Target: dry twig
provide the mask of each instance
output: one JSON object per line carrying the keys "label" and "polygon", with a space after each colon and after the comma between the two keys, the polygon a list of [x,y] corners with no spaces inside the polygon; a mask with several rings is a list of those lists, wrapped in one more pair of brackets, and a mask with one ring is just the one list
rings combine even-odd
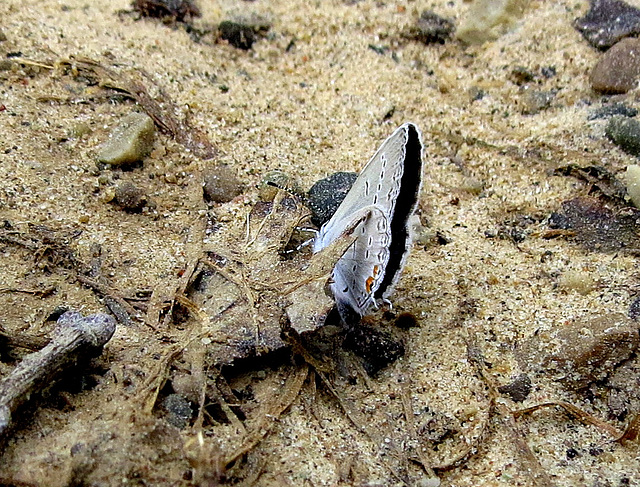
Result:
{"label": "dry twig", "polygon": [[0,382],[0,436],[4,435],[12,425],[12,418],[20,407],[36,392],[56,379],[62,370],[75,364],[80,357],[93,354],[101,351],[103,346],[110,340],[115,330],[115,321],[111,316],[104,314],[96,314],[83,318],[81,314],[76,312],[66,312],[58,320],[58,324],[54,331],[52,341],[41,350],[28,355],[11,373]]}

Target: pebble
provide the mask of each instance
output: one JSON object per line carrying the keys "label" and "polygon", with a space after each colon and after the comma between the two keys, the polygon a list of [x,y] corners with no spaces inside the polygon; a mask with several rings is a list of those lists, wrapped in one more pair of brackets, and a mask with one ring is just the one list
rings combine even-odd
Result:
{"label": "pebble", "polygon": [[473,176],[466,176],[462,178],[459,189],[463,191],[476,196],[481,194],[484,189],[485,185],[483,181]]}
{"label": "pebble", "polygon": [[548,79],[555,77],[557,73],[556,67],[554,66],[545,66],[540,69],[541,75]]}
{"label": "pebble", "polygon": [[246,18],[238,18],[221,22],[218,27],[220,38],[225,40],[235,47],[244,50],[249,50],[252,46],[259,38],[264,37],[271,27],[271,23],[262,17],[256,15],[252,15]]}
{"label": "pebble", "polygon": [[486,92],[480,88],[476,86],[472,86],[468,91],[468,95],[470,99],[470,101],[477,101],[482,99],[486,96]]}
{"label": "pebble", "polygon": [[135,212],[139,211],[143,208],[147,201],[144,191],[135,186],[133,183],[127,181],[122,183],[116,187],[113,202],[124,210],[130,212]]}
{"label": "pebble", "polygon": [[640,34],[640,10],[620,0],[590,0],[590,9],[584,16],[574,21],[574,26],[593,47],[604,50],[610,47],[623,38]]}
{"label": "pebble", "polygon": [[638,114],[638,110],[623,103],[610,103],[594,110],[587,116],[587,120],[592,120],[604,118],[609,118],[615,115],[619,115],[627,117],[634,117]]}
{"label": "pebble", "polygon": [[190,420],[193,414],[191,403],[183,396],[179,394],[170,394],[161,403],[162,408],[165,412],[165,418],[168,423],[180,429],[183,429],[188,426]]}
{"label": "pebble", "polygon": [[580,270],[567,270],[561,274],[558,280],[558,288],[568,291],[574,291],[582,295],[587,295],[597,288],[597,283],[589,272]]}
{"label": "pebble", "polygon": [[259,196],[262,201],[273,201],[278,189],[284,190],[296,195],[302,196],[303,192],[297,180],[285,172],[278,170],[273,170],[265,174],[259,185]]}
{"label": "pebble", "polygon": [[487,41],[496,39],[504,33],[512,28],[516,21],[521,17],[528,2],[524,0],[475,0],[467,12],[460,24],[456,35],[459,40],[468,44],[481,44]]}
{"label": "pebble", "polygon": [[71,138],[81,138],[85,135],[90,134],[92,130],[89,124],[85,122],[79,122],[72,124],[68,131],[68,136]]}
{"label": "pebble", "polygon": [[498,387],[498,392],[508,396],[515,402],[524,402],[532,390],[532,385],[531,380],[527,374],[521,374],[516,377],[508,384]]}
{"label": "pebble", "polygon": [[590,82],[593,89],[600,92],[608,94],[625,93],[636,87],[640,78],[640,39],[632,38],[625,38],[608,50],[595,65],[590,74]]}
{"label": "pebble", "polygon": [[7,40],[7,37],[5,33],[0,29],[0,42],[3,42]]}
{"label": "pebble", "polygon": [[640,208],[640,165],[628,165],[626,171],[625,178],[627,193],[636,208]]}
{"label": "pebble", "polygon": [[636,120],[621,116],[615,116],[610,118],[605,129],[605,135],[615,144],[628,153],[636,156],[640,155],[640,123]]}
{"label": "pebble", "polygon": [[357,178],[358,174],[351,172],[338,172],[316,182],[309,191],[307,197],[307,203],[312,212],[311,220],[313,224],[319,227],[331,218]]}
{"label": "pebble", "polygon": [[640,297],[635,297],[629,306],[629,310],[628,314],[631,319],[635,321],[640,321]]}
{"label": "pebble", "polygon": [[243,185],[232,170],[228,167],[223,165],[217,165],[203,172],[203,187],[204,197],[206,201],[216,203],[225,203],[230,201],[241,194],[244,190]]}
{"label": "pebble", "polygon": [[538,368],[571,390],[579,390],[594,382],[605,378],[622,362],[628,359],[640,345],[640,338],[636,324],[622,313],[613,313],[605,315],[583,318],[568,324],[562,324],[547,334],[542,333],[526,342],[518,353],[518,358],[522,365],[531,368]]}
{"label": "pebble", "polygon": [[155,133],[155,126],[152,119],[147,114],[135,112],[130,114],[123,118],[119,125],[113,129],[108,139],[100,148],[98,154],[98,161],[104,163],[116,166],[130,164],[141,161],[150,153],[153,145]]}
{"label": "pebble", "polygon": [[442,17],[431,11],[425,9],[421,14],[415,26],[411,27],[404,36],[411,39],[416,40],[425,44],[438,43],[443,44],[452,37],[455,30],[455,26],[452,20]]}
{"label": "pebble", "polygon": [[550,107],[552,102],[555,97],[556,93],[552,91],[544,91],[529,89],[525,89],[521,99],[522,103],[522,110],[523,114],[532,115],[539,113],[541,111]]}

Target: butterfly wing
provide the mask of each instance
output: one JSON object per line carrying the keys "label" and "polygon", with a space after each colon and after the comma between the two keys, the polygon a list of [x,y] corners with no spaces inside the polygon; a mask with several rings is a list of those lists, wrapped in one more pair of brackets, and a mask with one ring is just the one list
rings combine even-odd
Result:
{"label": "butterfly wing", "polygon": [[371,205],[379,205],[388,216],[393,212],[395,200],[400,190],[400,185],[403,173],[403,164],[398,163],[405,159],[405,148],[411,126],[415,129],[414,124],[404,124],[394,131],[383,143],[374,155],[364,167],[344,199],[332,217],[321,229],[322,239],[336,235],[335,227],[343,227],[345,221],[349,221],[354,213],[359,209]]}
{"label": "butterfly wing", "polygon": [[374,206],[369,206],[358,211],[353,221],[355,226],[352,234],[357,238],[337,262],[333,270],[330,288],[339,308],[346,305],[352,309],[360,316],[364,315],[375,303],[373,295],[384,275],[383,271],[389,259],[389,246],[390,242],[389,223],[381,208]]}
{"label": "butterfly wing", "polygon": [[336,264],[332,289],[338,303],[346,303],[362,317],[374,305],[376,299],[386,297],[399,277],[410,243],[410,236],[407,226],[408,220],[415,208],[420,187],[422,169],[420,132],[414,124],[406,123],[401,126],[385,141],[363,169],[334,215],[321,229],[314,242],[314,252],[321,250],[338,237],[344,229],[353,225],[357,218],[362,218],[363,212],[368,213],[368,219],[360,223],[359,238],[351,249]]}

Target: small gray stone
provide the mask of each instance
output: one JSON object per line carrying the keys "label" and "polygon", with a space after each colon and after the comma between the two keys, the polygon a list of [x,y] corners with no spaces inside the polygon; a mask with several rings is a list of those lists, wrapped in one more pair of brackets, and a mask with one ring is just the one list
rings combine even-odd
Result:
{"label": "small gray stone", "polygon": [[528,89],[526,89],[522,98],[522,104],[523,102],[522,110],[524,114],[532,115],[538,113],[542,110],[546,109],[551,106],[551,104],[556,94],[551,91],[543,91]]}
{"label": "small gray stone", "polygon": [[627,117],[634,117],[638,114],[638,110],[623,103],[610,103],[594,110],[587,116],[587,120],[592,120],[605,118],[609,118],[616,115],[619,115]]}
{"label": "small gray stone", "polygon": [[476,86],[471,86],[473,87],[469,88],[468,93],[469,97],[472,102],[475,101],[483,99],[486,95],[486,92],[480,88]]}
{"label": "small gray stone", "polygon": [[640,153],[640,123],[636,120],[621,116],[615,116],[610,118],[605,129],[606,136],[627,153],[638,156]]}
{"label": "small gray stone", "polygon": [[98,161],[104,163],[116,166],[130,164],[143,160],[152,150],[155,132],[155,126],[152,119],[148,115],[141,113],[131,113],[124,118],[118,126],[113,129],[108,139],[101,147],[98,154]]}
{"label": "small gray stone", "polygon": [[331,218],[357,178],[358,174],[349,172],[338,172],[316,182],[308,192],[308,205],[312,212],[311,221],[319,227]]}
{"label": "small gray stone", "polygon": [[514,378],[512,382],[506,385],[498,387],[499,392],[508,396],[515,402],[524,402],[531,391],[532,387],[531,381],[528,375],[522,374]]}
{"label": "small gray stone", "polygon": [[165,418],[168,423],[180,429],[184,429],[188,425],[193,413],[191,404],[184,396],[177,394],[169,394],[162,402],[162,407],[166,413]]}
{"label": "small gray stone", "polygon": [[640,297],[635,297],[633,301],[631,303],[629,307],[629,311],[628,313],[630,318],[635,321],[640,321]]}
{"label": "small gray stone", "polygon": [[590,82],[593,89],[600,92],[610,94],[625,93],[636,87],[640,78],[640,39],[634,38],[625,38],[619,42],[606,52],[596,64],[592,70],[590,77]]}
{"label": "small gray stone", "polygon": [[123,182],[116,188],[113,202],[125,210],[131,212],[140,211],[146,202],[146,197],[144,191],[140,189],[130,182]]}
{"label": "small gray stone", "polygon": [[7,40],[7,37],[5,33],[0,29],[0,42],[3,42]]}
{"label": "small gray stone", "polygon": [[205,201],[219,203],[229,202],[242,193],[244,189],[242,184],[233,171],[225,165],[217,165],[207,170],[203,175],[203,188]]}

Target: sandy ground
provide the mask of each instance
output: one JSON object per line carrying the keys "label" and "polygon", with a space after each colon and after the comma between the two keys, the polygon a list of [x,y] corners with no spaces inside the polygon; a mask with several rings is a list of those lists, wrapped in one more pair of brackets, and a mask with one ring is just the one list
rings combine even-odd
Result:
{"label": "sandy ground", "polygon": [[[423,222],[446,237],[447,245],[415,246],[393,301],[396,309],[417,315],[420,326],[402,332],[407,354],[374,378],[334,381],[343,398],[339,402],[323,382],[288,365],[267,364],[236,380],[253,381],[256,398],[283,395],[299,381],[307,380],[249,455],[221,479],[266,485],[430,485],[420,462],[441,467],[459,454],[462,461],[436,473],[443,486],[514,485],[602,486],[640,485],[638,445],[615,443],[602,431],[550,408],[513,420],[504,412],[551,401],[567,401],[623,430],[626,423],[610,416],[604,389],[570,390],[543,374],[530,373],[533,389],[523,404],[502,398],[491,408],[491,393],[468,358],[467,343],[479,346],[493,378],[501,386],[525,370],[513,353],[520,343],[580,319],[626,312],[638,282],[637,258],[623,253],[588,252],[566,239],[543,239],[545,220],[564,201],[589,192],[588,184],[552,171],[566,163],[599,164],[618,175],[633,160],[604,139],[604,120],[587,121],[588,112],[603,101],[588,85],[588,71],[599,56],[570,24],[588,8],[585,1],[531,2],[512,30],[493,42],[467,47],[456,41],[426,46],[401,36],[425,8],[459,21],[470,6],[462,1],[334,2],[201,2],[202,17],[193,22],[201,30],[239,13],[263,14],[273,22],[270,34],[245,52],[205,35],[196,43],[185,29],[117,12],[129,8],[128,1],[90,2],[79,0],[4,0],[0,5],[0,27],[7,37],[0,50],[45,64],[84,55],[120,72],[145,71],[151,92],[160,87],[220,151],[215,160],[203,161],[166,135],[158,135],[153,152],[143,165],[128,171],[96,168],[96,151],[120,118],[136,109],[132,101],[98,98],[99,90],[58,70],[22,65],[0,81],[0,171],[0,218],[25,235],[41,224],[64,236],[79,259],[89,263],[101,244],[104,274],[122,293],[170,288],[203,247],[203,218],[215,216],[218,231],[240,227],[257,196],[257,185],[266,172],[278,168],[297,178],[305,189],[334,170],[359,171],[384,138],[405,121],[413,121],[423,130],[425,169],[419,212]],[[138,321],[119,328],[102,357],[92,366],[93,387],[44,398],[8,442],[0,464],[0,480],[18,485],[215,485],[218,458],[242,433],[241,423],[179,429],[167,424],[153,405],[154,380],[190,331],[174,324],[155,329]],[[102,299],[63,270],[45,264],[19,245],[1,245],[0,326],[7,332],[45,335],[54,325],[43,320],[60,304],[87,312],[105,311]],[[247,187],[244,196],[208,210],[202,199],[199,174],[213,163],[228,163]],[[156,209],[131,215],[104,201],[105,192],[120,181],[132,181],[154,201]],[[536,73],[534,89],[558,92],[548,110],[523,115],[524,93],[510,74],[517,65]],[[529,217],[524,242],[485,237],[487,232]],[[586,293],[557,285],[568,272],[595,283]],[[192,346],[177,359],[183,370],[194,370],[203,350]],[[557,74],[548,78],[539,75],[540,69],[553,65]],[[471,88],[484,90],[484,98],[472,101]],[[637,105],[636,92],[623,97],[629,106]],[[0,374],[9,373],[14,364],[0,363]],[[520,433],[534,459],[522,452]],[[89,128],[76,137],[78,124]],[[55,290],[43,297],[32,291]],[[386,47],[382,55],[368,46]]]}

